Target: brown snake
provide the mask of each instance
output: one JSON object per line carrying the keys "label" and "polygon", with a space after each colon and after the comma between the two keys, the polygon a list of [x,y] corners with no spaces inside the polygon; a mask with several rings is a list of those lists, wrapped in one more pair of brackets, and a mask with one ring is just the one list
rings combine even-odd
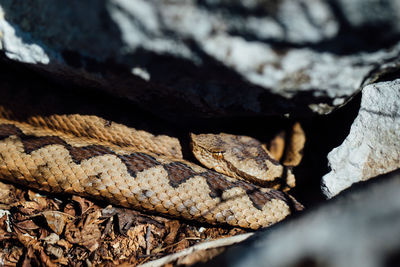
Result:
{"label": "brown snake", "polygon": [[180,145],[171,138],[164,136],[156,136],[93,116],[69,115],[54,115],[46,117],[39,116],[29,118],[23,121],[16,121],[0,106],[0,178],[41,190],[54,193],[69,193],[107,201],[121,206],[214,224],[225,224],[255,229],[271,225],[283,219],[293,211],[301,210],[302,206],[291,196],[278,190],[262,188],[242,180],[238,180],[201,167],[181,159]]}

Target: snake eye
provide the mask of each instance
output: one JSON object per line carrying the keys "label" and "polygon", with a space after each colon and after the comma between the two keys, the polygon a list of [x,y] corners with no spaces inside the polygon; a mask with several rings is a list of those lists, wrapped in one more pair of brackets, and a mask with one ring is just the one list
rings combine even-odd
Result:
{"label": "snake eye", "polygon": [[212,154],[213,158],[218,159],[219,160],[223,158],[223,153],[221,152],[217,152]]}

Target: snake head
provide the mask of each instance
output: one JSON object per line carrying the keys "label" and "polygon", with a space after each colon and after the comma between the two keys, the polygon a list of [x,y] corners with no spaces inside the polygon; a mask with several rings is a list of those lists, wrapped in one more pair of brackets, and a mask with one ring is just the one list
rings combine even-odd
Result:
{"label": "snake head", "polygon": [[205,166],[218,172],[226,174],[228,170],[225,165],[223,160],[225,149],[227,145],[222,139],[220,135],[214,134],[201,134],[197,135],[192,133],[190,134],[191,140],[191,149],[195,157]]}
{"label": "snake head", "polygon": [[277,189],[282,188],[286,191],[295,185],[295,178],[291,171],[280,164],[262,144],[262,143],[252,137],[235,135],[221,133],[219,134],[191,134],[191,141],[192,151],[195,157],[205,166],[218,172],[240,179],[247,180],[260,185]]}

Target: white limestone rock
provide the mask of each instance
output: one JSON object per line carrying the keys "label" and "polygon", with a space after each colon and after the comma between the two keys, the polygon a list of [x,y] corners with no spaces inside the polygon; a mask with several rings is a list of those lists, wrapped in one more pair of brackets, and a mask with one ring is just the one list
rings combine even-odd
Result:
{"label": "white limestone rock", "polygon": [[[49,1],[43,0],[21,1],[0,0],[0,48],[8,58],[25,64],[48,75],[74,82],[84,86],[98,87],[129,99],[139,106],[167,117],[172,113],[190,118],[194,116],[207,117],[240,116],[327,113],[340,106],[368,82],[370,76],[387,71],[386,64],[391,63],[391,68],[399,68],[400,44],[393,41],[400,31],[398,16],[400,8],[396,0],[386,0],[384,6],[370,0],[365,4],[361,1],[323,0],[233,1],[221,0],[187,1],[125,0]],[[374,30],[366,42],[364,33],[359,33],[357,29]],[[380,12],[367,12],[371,8]]]}
{"label": "white limestone rock", "polygon": [[[4,18],[4,11],[0,8],[0,49],[4,51],[5,55],[10,59],[26,63],[37,64],[49,64],[49,57],[41,46],[37,44],[26,41],[30,39],[29,34],[22,32],[19,27],[10,25]],[[25,41],[20,37],[21,35],[25,37]]]}
{"label": "white limestone rock", "polygon": [[331,151],[328,155],[329,164],[332,171],[323,177],[322,188],[325,195],[330,198],[345,189],[349,187],[354,183],[367,180],[380,174],[387,173],[400,167],[400,79],[392,81],[386,81],[368,85],[363,89],[362,94],[361,106],[357,117],[351,127],[350,133],[341,145]]}

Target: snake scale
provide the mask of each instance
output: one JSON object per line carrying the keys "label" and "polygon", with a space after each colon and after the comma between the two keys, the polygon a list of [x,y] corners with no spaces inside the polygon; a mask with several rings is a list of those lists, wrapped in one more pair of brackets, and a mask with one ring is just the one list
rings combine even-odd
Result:
{"label": "snake scale", "polygon": [[182,159],[179,143],[166,136],[156,136],[105,120],[97,116],[77,115],[59,115],[31,117],[23,121],[14,119],[7,110],[0,106],[0,178],[5,180],[52,193],[67,193],[99,199],[125,207],[148,211],[185,219],[216,224],[225,224],[254,229],[268,226],[283,219],[291,213],[302,209],[302,205],[286,193],[270,188],[265,188],[206,169]]}

